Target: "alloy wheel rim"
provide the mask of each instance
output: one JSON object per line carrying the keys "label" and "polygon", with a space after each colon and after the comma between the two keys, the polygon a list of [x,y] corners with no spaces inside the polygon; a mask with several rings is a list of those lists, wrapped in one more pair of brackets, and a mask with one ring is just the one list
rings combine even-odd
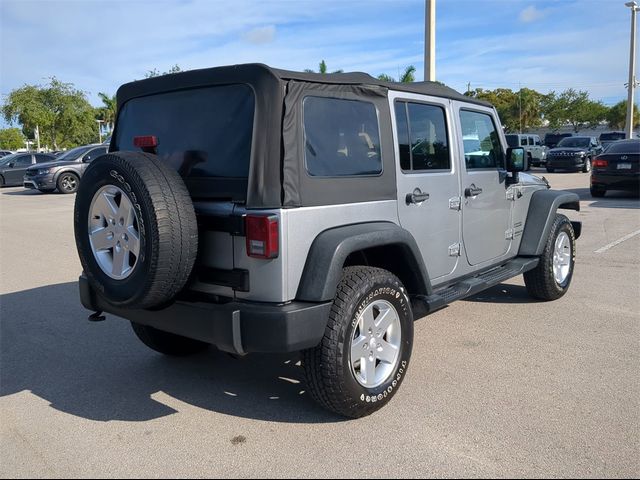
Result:
{"label": "alloy wheel rim", "polygon": [[77,185],[77,181],[74,176],[69,175],[65,175],[62,179],[62,186],[65,191],[73,191],[76,189]]}
{"label": "alloy wheel rim", "polygon": [[112,279],[122,280],[130,276],[137,264],[140,252],[139,220],[133,204],[123,190],[113,185],[107,185],[98,190],[93,197],[89,210],[88,235],[92,252],[96,261],[103,272]]}
{"label": "alloy wheel rim", "polygon": [[365,309],[356,319],[356,325],[350,343],[350,360],[352,373],[357,382],[364,387],[369,389],[377,387],[383,384],[392,376],[396,369],[399,361],[402,340],[400,318],[394,306],[385,300],[378,300],[368,305]]}
{"label": "alloy wheel rim", "polygon": [[571,245],[569,237],[566,232],[561,232],[556,239],[554,248],[553,261],[554,280],[560,285],[565,282],[569,274],[571,265]]}

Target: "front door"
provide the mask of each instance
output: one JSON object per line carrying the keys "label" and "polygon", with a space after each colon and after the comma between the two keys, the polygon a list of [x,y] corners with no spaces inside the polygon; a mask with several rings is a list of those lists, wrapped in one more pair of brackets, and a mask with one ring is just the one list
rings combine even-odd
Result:
{"label": "front door", "polygon": [[413,235],[420,249],[432,282],[441,281],[455,270],[460,255],[460,186],[458,176],[458,166],[454,160],[455,143],[450,120],[450,101],[420,95],[402,94],[390,92],[391,109],[395,112],[394,125],[399,218],[401,225]]}
{"label": "front door", "polygon": [[462,174],[462,236],[468,262],[472,266],[498,260],[508,252],[511,244],[511,213],[512,201],[507,199],[507,194],[505,163],[505,154],[498,131],[499,123],[492,109],[474,106],[472,110],[456,102],[455,109],[458,115],[461,141],[460,147],[464,153],[464,164]]}
{"label": "front door", "polygon": [[18,157],[14,160],[14,165],[12,169],[6,171],[5,175],[5,179],[8,184],[16,184],[23,185],[23,178],[27,168],[32,165],[32,158],[31,154],[25,154]]}

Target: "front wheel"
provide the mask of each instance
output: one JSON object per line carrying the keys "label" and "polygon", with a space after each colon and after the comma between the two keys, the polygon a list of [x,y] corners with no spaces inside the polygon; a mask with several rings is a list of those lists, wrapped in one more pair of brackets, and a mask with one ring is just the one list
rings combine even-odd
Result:
{"label": "front wheel", "polygon": [[395,394],[405,376],[411,355],[413,340],[413,315],[406,291],[398,278],[386,270],[371,267],[358,266],[345,268],[338,287],[323,340],[317,347],[303,352],[303,361],[307,386],[312,398],[325,408],[346,417],[357,418],[371,414],[386,405]]}
{"label": "front wheel", "polygon": [[557,214],[554,221],[538,265],[535,269],[524,273],[524,280],[528,293],[535,298],[548,301],[560,298],[567,292],[572,279],[575,261],[575,235],[572,224],[566,216]]}
{"label": "front wheel", "polygon": [[591,158],[587,157],[584,162],[584,164],[582,168],[582,172],[585,173],[587,173],[591,171]]}
{"label": "front wheel", "polygon": [[57,182],[57,187],[59,192],[65,194],[69,194],[74,193],[78,190],[79,182],[79,177],[75,174],[70,172],[66,172],[61,174]]}

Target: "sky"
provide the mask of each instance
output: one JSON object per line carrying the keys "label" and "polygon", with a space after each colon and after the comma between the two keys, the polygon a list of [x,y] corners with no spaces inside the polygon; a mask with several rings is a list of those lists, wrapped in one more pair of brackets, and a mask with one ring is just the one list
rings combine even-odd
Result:
{"label": "sky", "polygon": [[[86,92],[91,104],[99,106],[98,92],[113,94],[121,84],[143,77],[148,70],[166,71],[176,64],[185,70],[240,63],[257,62],[292,70],[315,69],[323,58],[330,70],[363,71],[376,76],[382,73],[397,77],[408,64],[417,67],[417,80],[423,80],[424,58],[424,0],[109,0],[0,0],[0,95],[26,84],[44,84],[51,75]],[[626,98],[629,55],[630,11],[623,0],[436,0],[436,78],[459,91],[470,88],[532,88],[544,93],[572,88],[589,91],[591,97],[610,105]]]}

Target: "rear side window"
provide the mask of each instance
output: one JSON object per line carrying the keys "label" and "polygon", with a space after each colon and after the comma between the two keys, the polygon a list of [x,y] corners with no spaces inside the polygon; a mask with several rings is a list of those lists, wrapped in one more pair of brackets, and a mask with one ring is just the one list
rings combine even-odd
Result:
{"label": "rear side window", "polygon": [[377,175],[382,172],[382,165],[378,119],[375,105],[368,102],[333,98],[308,96],[303,103],[305,159],[307,172],[312,176],[327,177]]}
{"label": "rear side window", "polygon": [[403,171],[411,171],[415,172],[433,170],[449,170],[451,165],[447,134],[445,115],[443,108],[438,106],[425,104],[397,101],[395,105],[396,121],[398,132],[400,160],[400,164]]}
{"label": "rear side window", "polygon": [[51,161],[55,158],[52,156],[40,154],[36,154],[35,156],[36,160],[36,163],[42,163]]}
{"label": "rear side window", "polygon": [[244,178],[248,177],[253,129],[254,107],[254,95],[252,89],[245,85],[228,85],[177,91],[131,99],[123,107],[118,117],[115,150],[138,150],[132,142],[135,136],[155,135],[158,139],[158,156],[174,168],[184,177],[207,177]]}
{"label": "rear side window", "polygon": [[477,169],[496,168],[504,166],[504,155],[497,131],[494,123],[492,117],[488,114],[473,111],[461,110],[460,117],[463,139],[466,166],[467,170]]}

